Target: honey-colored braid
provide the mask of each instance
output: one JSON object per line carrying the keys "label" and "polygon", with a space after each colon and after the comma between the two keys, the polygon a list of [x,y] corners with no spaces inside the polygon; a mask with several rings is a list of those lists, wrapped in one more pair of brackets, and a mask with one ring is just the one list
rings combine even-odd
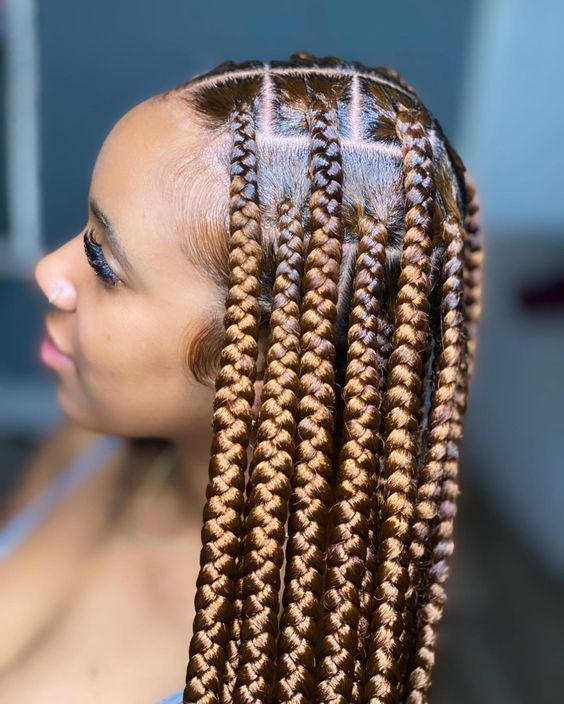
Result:
{"label": "honey-colored braid", "polygon": [[325,610],[324,615],[316,702],[350,703],[358,652],[359,598],[366,559],[370,512],[376,473],[381,398],[377,346],[377,327],[384,276],[386,254],[387,230],[383,223],[364,213],[359,217],[358,226],[359,241],[348,335],[348,353],[344,392],[344,437],[339,459],[331,531],[327,556],[327,575],[323,603]]}
{"label": "honey-colored braid", "polygon": [[[408,660],[412,647],[413,642],[417,640],[417,634],[420,627],[417,621],[418,591],[420,587],[420,572],[422,568],[418,561],[417,542],[413,535],[414,528],[412,526],[408,544],[409,555],[408,574],[408,585],[405,591],[403,614],[403,628],[400,640],[400,657],[398,668],[404,678],[398,689],[400,701],[405,702],[405,673],[410,667]],[[423,383],[419,401],[420,405],[418,417],[420,424],[420,443],[417,475],[414,480],[414,502],[413,521],[417,521],[419,517],[418,511],[420,498],[419,494],[420,482],[425,481],[423,474],[424,459],[428,440],[427,436],[429,412],[427,408],[426,393],[429,374],[436,375],[436,358],[428,352],[423,354]]]}
{"label": "honey-colored braid", "polygon": [[284,557],[285,531],[291,487],[298,401],[298,386],[300,355],[300,310],[304,252],[304,236],[299,208],[286,199],[278,207],[279,239],[276,272],[272,296],[271,328],[264,383],[257,430],[257,442],[253,455],[249,504],[243,553],[243,573],[241,640],[240,660],[233,700],[238,704],[270,701],[271,688],[274,683],[278,626],[280,575]]}
{"label": "honey-colored braid", "polygon": [[[429,492],[429,488],[424,470],[429,443],[434,440],[429,431],[434,397],[429,398],[429,391],[433,394],[433,388],[436,383],[438,366],[440,323],[439,318],[441,281],[440,280],[444,254],[444,235],[437,239],[437,245],[433,252],[429,297],[430,311],[430,327],[431,337],[422,358],[424,367],[422,391],[419,398],[420,406],[419,415],[421,440],[419,450],[418,471],[414,483],[416,487],[416,496],[413,519],[416,524],[420,518],[420,507],[424,512]],[[424,558],[419,551],[422,547],[417,540],[417,526],[413,526],[409,543],[410,560],[409,565],[409,585],[405,592],[404,625],[401,642],[402,659],[401,664],[402,673],[410,667],[407,660],[417,639],[420,626],[417,613],[421,578],[421,573],[425,568]],[[435,203],[435,213],[443,213],[443,203]],[[438,226],[442,234],[444,227],[444,214]],[[403,687],[400,691],[403,703],[406,695]]]}
{"label": "honey-colored braid", "polygon": [[[358,655],[355,665],[355,670],[351,700],[351,704],[361,704],[363,692],[365,680],[365,666],[369,644],[371,615],[373,611],[373,599],[374,581],[376,569],[376,544],[381,508],[383,501],[376,481],[372,496],[366,561],[359,599],[360,603],[360,614],[358,630]],[[380,395],[383,400],[386,389],[387,371],[388,362],[392,349],[393,322],[390,322],[388,312],[381,307],[378,319],[377,326],[376,348]],[[377,435],[379,460],[378,467],[378,475],[382,475],[383,461],[382,449],[383,445],[380,431]]]}
{"label": "honey-colored braid", "polygon": [[335,354],[334,336],[343,229],[341,217],[342,179],[341,150],[335,109],[320,92],[312,102],[310,123],[311,233],[305,265],[301,319],[301,355],[298,441],[292,486],[293,494],[290,510],[283,606],[278,653],[278,668],[275,701],[297,704],[311,704],[314,694],[314,648],[318,631],[323,580],[327,522],[331,491],[335,393]]}
{"label": "honey-colored braid", "polygon": [[235,585],[235,591],[233,607],[233,618],[231,626],[231,632],[227,650],[227,654],[225,666],[221,696],[221,704],[232,704],[233,700],[233,694],[240,660],[241,638],[242,596],[243,585],[242,560],[243,545],[246,533],[246,523],[249,505],[248,501],[250,494],[250,475],[246,481],[245,494],[245,503],[242,521],[242,534],[243,538],[240,542],[240,550],[237,567],[237,577]]}
{"label": "honey-colored braid", "polygon": [[[464,165],[412,87],[395,70],[297,52],[288,60],[228,62],[165,94],[180,99],[219,157],[201,164],[220,185],[227,166],[226,138],[233,131],[229,209],[229,248],[217,215],[227,202],[226,193],[209,194],[214,216],[201,222],[184,249],[228,293],[223,326],[217,315],[206,322],[187,358],[196,379],[217,374],[213,440],[196,599],[196,612],[183,702],[197,704],[427,704],[438,626],[443,609],[458,491],[458,456],[481,303],[481,238],[477,221],[478,200]],[[259,340],[270,317],[270,335],[255,446],[250,445]]]}
{"label": "honey-colored braid", "polygon": [[[463,311],[463,251],[465,234],[457,214],[448,212],[444,221],[444,236],[446,247],[443,266],[441,308],[441,338],[436,350],[437,381],[432,394],[427,451],[418,489],[411,546],[412,558],[416,566],[420,600],[417,606],[417,632],[406,680],[406,703],[421,704],[426,701],[434,659],[436,628],[441,616],[446,597],[443,585],[447,575],[445,562],[452,552],[452,520],[458,491],[454,466],[458,458],[456,447],[461,435],[460,426],[459,392],[465,385],[463,364],[466,354],[466,336]],[[429,544],[435,545],[433,554],[429,555]],[[433,527],[438,519],[439,527]]]}
{"label": "honey-colored braid", "polygon": [[433,222],[434,188],[432,153],[423,114],[400,108],[397,119],[397,133],[401,141],[404,161],[406,212],[406,224],[396,302],[392,352],[390,357],[387,388],[383,406],[385,415],[385,452],[383,472],[380,483],[383,499],[380,535],[378,546],[372,627],[364,700],[369,704],[398,702],[402,684],[402,661],[401,642],[404,624],[405,593],[409,586],[409,554],[408,543],[413,512],[413,486],[418,466],[418,416],[423,379],[423,355],[428,339],[428,298],[431,246],[431,230]]}
{"label": "honey-colored braid", "polygon": [[483,250],[483,238],[479,221],[479,213],[480,205],[475,185],[469,174],[465,171],[465,180],[468,197],[468,210],[466,220],[466,229],[468,233],[464,251],[464,284],[464,299],[465,313],[468,329],[468,368],[469,380],[473,378],[475,361],[479,321],[481,316],[482,296],[482,272]]}
{"label": "honey-colored braid", "polygon": [[233,120],[233,145],[231,153],[229,287],[226,301],[224,346],[221,353],[214,403],[210,474],[202,533],[202,546],[195,604],[196,611],[190,645],[184,696],[185,703],[217,704],[220,700],[223,673],[232,620],[243,509],[248,440],[251,426],[258,350],[259,310],[259,276],[262,250],[258,200],[253,112],[244,105],[235,114]]}

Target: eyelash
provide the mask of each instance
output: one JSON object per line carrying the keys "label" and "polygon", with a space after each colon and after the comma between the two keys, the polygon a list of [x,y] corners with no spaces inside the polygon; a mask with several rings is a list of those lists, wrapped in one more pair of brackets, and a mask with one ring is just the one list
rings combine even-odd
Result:
{"label": "eyelash", "polygon": [[94,237],[94,230],[89,228],[85,233],[83,238],[85,251],[88,262],[95,272],[97,276],[101,279],[106,286],[112,288],[119,283],[119,279],[108,265],[102,249],[101,244],[96,241]]}

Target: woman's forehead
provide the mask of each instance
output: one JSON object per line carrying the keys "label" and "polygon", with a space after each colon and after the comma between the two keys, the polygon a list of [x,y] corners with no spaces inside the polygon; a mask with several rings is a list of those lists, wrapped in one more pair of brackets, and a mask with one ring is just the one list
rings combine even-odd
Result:
{"label": "woman's forehead", "polygon": [[[147,225],[154,219],[160,222],[167,217],[172,201],[171,195],[178,177],[178,163],[188,164],[197,162],[205,145],[205,137],[186,107],[182,111],[171,101],[150,98],[131,109],[114,126],[106,138],[99,153],[93,170],[90,195],[115,219],[126,218],[130,221],[133,213],[140,214]],[[186,180],[189,176],[189,170],[181,175]]]}
{"label": "woman's forehead", "polygon": [[120,118],[108,134],[97,157],[93,174],[93,179],[117,181],[137,176],[145,181],[159,184],[167,163],[181,155],[196,158],[205,144],[205,137],[187,108],[181,110],[175,101],[164,101],[154,97],[137,105]]}
{"label": "woman's forehead", "polygon": [[151,99],[136,106],[119,120],[106,138],[95,165],[91,183],[90,196],[108,216],[117,231],[124,250],[135,268],[146,273],[149,259],[151,272],[168,265],[170,257],[177,257],[183,242],[212,208],[210,204],[218,190],[216,155],[210,159],[210,152],[217,150],[218,145],[212,144],[191,116],[190,110],[177,102]]}

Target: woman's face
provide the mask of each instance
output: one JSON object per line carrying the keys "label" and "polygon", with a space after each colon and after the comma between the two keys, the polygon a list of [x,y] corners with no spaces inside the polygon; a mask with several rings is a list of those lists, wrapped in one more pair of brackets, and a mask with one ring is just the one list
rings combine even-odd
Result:
{"label": "woman's face", "polygon": [[[203,423],[210,426],[214,391],[197,381],[186,366],[186,350],[212,310],[221,310],[224,304],[219,287],[190,263],[180,248],[182,237],[178,224],[178,201],[181,193],[183,218],[203,217],[191,204],[205,202],[206,193],[194,193],[190,186],[190,172],[209,171],[210,183],[218,176],[212,159],[202,158],[202,134],[184,109],[153,98],[133,108],[115,125],[105,141],[94,166],[89,193],[88,219],[84,230],[38,262],[34,277],[47,298],[60,288],[46,319],[47,330],[59,348],[73,359],[65,363],[54,363],[59,379],[57,397],[64,414],[91,430],[133,437],[180,438]],[[91,229],[115,286],[103,281],[94,271],[85,254],[83,235]]]}

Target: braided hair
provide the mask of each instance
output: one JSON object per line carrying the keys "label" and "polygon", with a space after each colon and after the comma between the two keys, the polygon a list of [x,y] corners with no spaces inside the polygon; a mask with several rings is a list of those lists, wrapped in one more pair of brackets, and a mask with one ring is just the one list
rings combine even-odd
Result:
{"label": "braided hair", "polygon": [[[198,580],[184,694],[185,704],[422,704],[428,700],[438,623],[442,614],[458,492],[457,467],[480,312],[481,245],[476,190],[460,158],[412,88],[394,70],[300,52],[286,61],[225,63],[161,94],[164,101],[180,99],[211,136],[229,135],[230,167],[225,229],[209,233],[218,241],[211,273],[225,287],[225,317],[211,320],[198,337],[189,363],[201,382],[215,385],[213,433]],[[254,399],[262,334],[266,340],[262,396]],[[249,442],[256,419],[256,443]]]}

